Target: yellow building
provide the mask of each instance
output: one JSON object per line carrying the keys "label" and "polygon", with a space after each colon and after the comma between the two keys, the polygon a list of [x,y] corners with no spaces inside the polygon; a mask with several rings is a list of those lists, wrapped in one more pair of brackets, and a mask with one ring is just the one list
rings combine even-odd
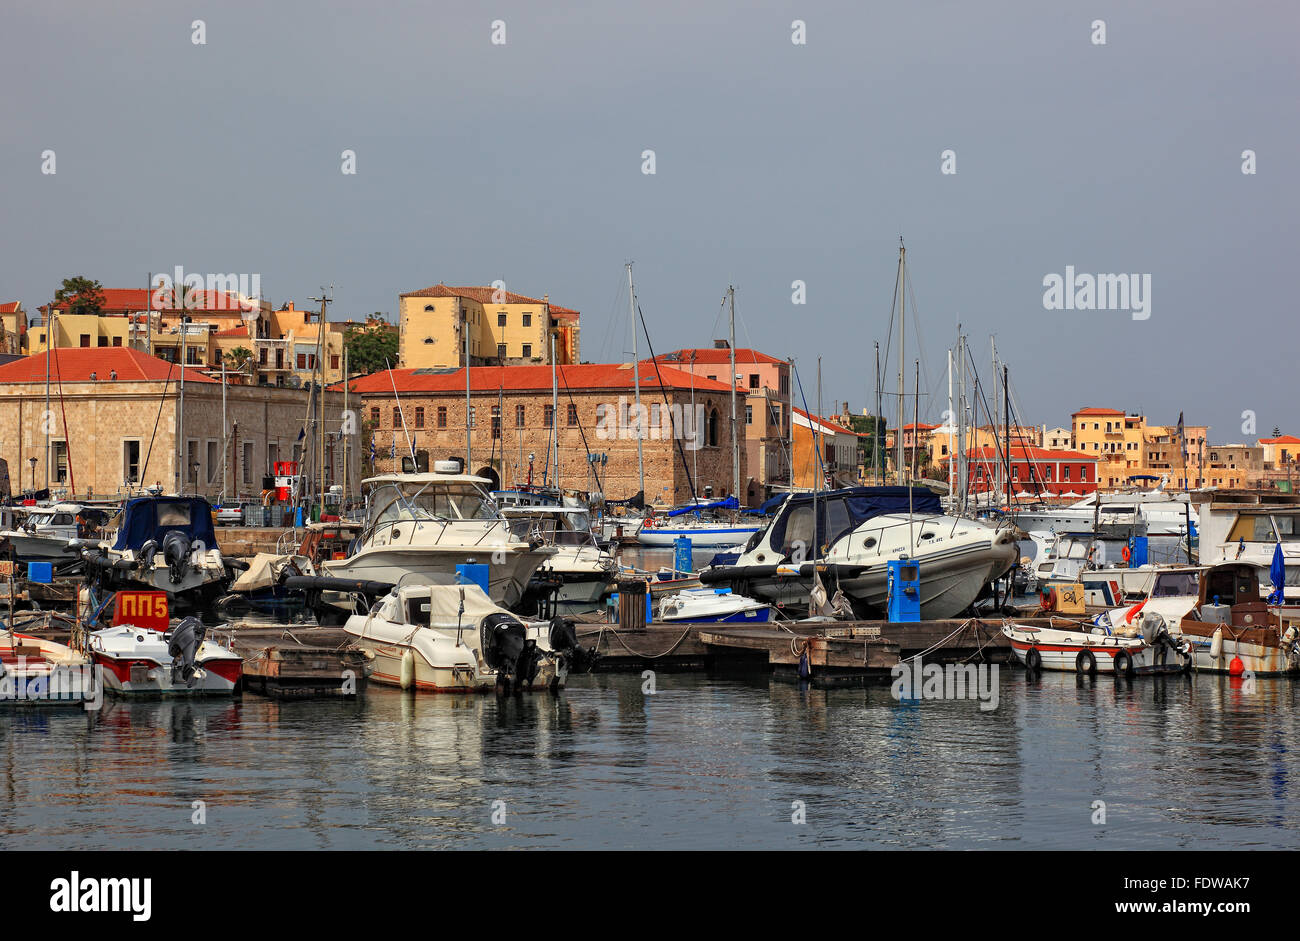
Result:
{"label": "yellow building", "polygon": [[0,304],[0,353],[9,354],[22,354],[27,324],[27,314],[24,310],[21,301]]}
{"label": "yellow building", "polygon": [[453,287],[441,284],[399,296],[399,363],[406,368],[457,367],[464,365],[467,340],[461,325],[468,328],[468,354],[471,365],[531,365],[551,363],[551,330],[554,336],[556,362],[563,365],[579,362],[579,311],[552,305],[546,295],[541,300],[489,287]]}
{"label": "yellow building", "polygon": [[[1119,410],[1091,407],[1072,414],[1071,448],[1098,459],[1097,476],[1099,487],[1105,489],[1126,486],[1134,476],[1168,477],[1168,485],[1172,490],[1203,486],[1205,473],[1205,451],[1208,426],[1184,425],[1181,442],[1177,426],[1150,426],[1143,415],[1131,415]],[[1157,485],[1157,480],[1136,481],[1147,488]]]}

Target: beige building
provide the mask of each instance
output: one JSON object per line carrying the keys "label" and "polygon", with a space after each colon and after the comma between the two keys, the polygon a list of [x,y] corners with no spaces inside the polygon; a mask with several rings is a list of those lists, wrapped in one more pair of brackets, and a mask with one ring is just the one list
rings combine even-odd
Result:
{"label": "beige building", "polygon": [[[186,369],[182,409],[179,367],[133,349],[55,349],[49,357],[52,370],[50,408],[46,410],[46,356],[40,354],[0,366],[0,456],[8,466],[13,490],[49,485],[59,497],[124,496],[157,484],[169,492],[182,490],[208,496],[261,496],[263,480],[275,462],[301,458],[298,436],[308,413],[305,393],[285,388],[228,385],[225,389],[226,426],[223,430],[223,386],[197,369]],[[325,392],[326,483],[343,483],[342,393]],[[357,481],[359,450],[349,438],[350,483]],[[183,433],[186,448],[177,447]]]}
{"label": "beige building", "polygon": [[[1145,416],[1106,408],[1089,407],[1072,414],[1071,448],[1098,459],[1097,471],[1099,487],[1106,489],[1126,486],[1131,477],[1143,475],[1158,477],[1168,476],[1168,486],[1172,489],[1203,486],[1202,454],[1209,426],[1184,425],[1183,435],[1186,451],[1185,462],[1177,426],[1148,426]],[[1137,481],[1148,488],[1157,485],[1157,481]]]}
{"label": "beige building", "polygon": [[545,295],[541,300],[490,287],[454,287],[440,284],[399,296],[399,364],[405,368],[447,368],[465,366],[466,340],[462,327],[468,331],[468,353],[470,365],[518,365],[549,364],[552,360],[550,339],[553,331],[555,346],[554,361],[562,365],[579,363],[579,312],[551,304]]}
{"label": "beige building", "polygon": [[0,304],[0,354],[22,354],[27,324],[27,312],[23,309],[22,301],[17,301]]}

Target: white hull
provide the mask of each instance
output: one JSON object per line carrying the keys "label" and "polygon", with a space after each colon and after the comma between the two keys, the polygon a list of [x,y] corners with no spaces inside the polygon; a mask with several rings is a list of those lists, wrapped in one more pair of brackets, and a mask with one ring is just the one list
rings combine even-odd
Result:
{"label": "white hull", "polygon": [[692,548],[722,548],[744,546],[754,534],[763,528],[759,526],[746,527],[726,525],[717,527],[675,527],[671,526],[659,527],[644,527],[637,533],[637,541],[642,545],[650,547],[674,548],[676,538],[685,537],[691,540]]}
{"label": "white hull", "polygon": [[[1029,628],[1013,624],[1004,624],[1002,631],[1007,638],[1018,661],[1027,667],[1033,650],[1041,669],[1064,672],[1090,672],[1114,674],[1119,655],[1122,651],[1132,664],[1132,673],[1177,672],[1185,668],[1185,659],[1167,646],[1150,646],[1142,639],[1092,633],[1084,630],[1061,630],[1046,628]],[[1093,669],[1086,669],[1090,658]]]}
{"label": "white hull", "polygon": [[324,575],[343,578],[368,580],[396,584],[406,576],[412,575],[450,582],[455,579],[458,564],[483,563],[489,566],[489,595],[495,603],[508,607],[518,603],[535,571],[553,554],[553,550],[542,548],[535,550],[506,549],[495,557],[490,549],[475,551],[460,547],[453,548],[392,546],[363,548],[350,558],[323,562],[321,568]]}

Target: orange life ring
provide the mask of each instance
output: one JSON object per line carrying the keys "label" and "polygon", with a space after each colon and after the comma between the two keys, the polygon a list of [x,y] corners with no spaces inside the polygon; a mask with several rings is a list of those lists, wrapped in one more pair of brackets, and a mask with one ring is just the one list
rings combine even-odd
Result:
{"label": "orange life ring", "polygon": [[1125,545],[1121,553],[1122,558],[1125,563],[1128,563],[1131,559],[1131,551],[1129,546]]}

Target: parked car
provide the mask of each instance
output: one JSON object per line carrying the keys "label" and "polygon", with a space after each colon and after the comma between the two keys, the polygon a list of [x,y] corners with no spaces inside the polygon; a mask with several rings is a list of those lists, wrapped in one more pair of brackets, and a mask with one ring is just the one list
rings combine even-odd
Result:
{"label": "parked car", "polygon": [[245,507],[254,506],[260,506],[260,501],[243,499],[245,500],[229,500],[220,504],[216,511],[216,521],[218,525],[227,525],[238,526],[243,524]]}

